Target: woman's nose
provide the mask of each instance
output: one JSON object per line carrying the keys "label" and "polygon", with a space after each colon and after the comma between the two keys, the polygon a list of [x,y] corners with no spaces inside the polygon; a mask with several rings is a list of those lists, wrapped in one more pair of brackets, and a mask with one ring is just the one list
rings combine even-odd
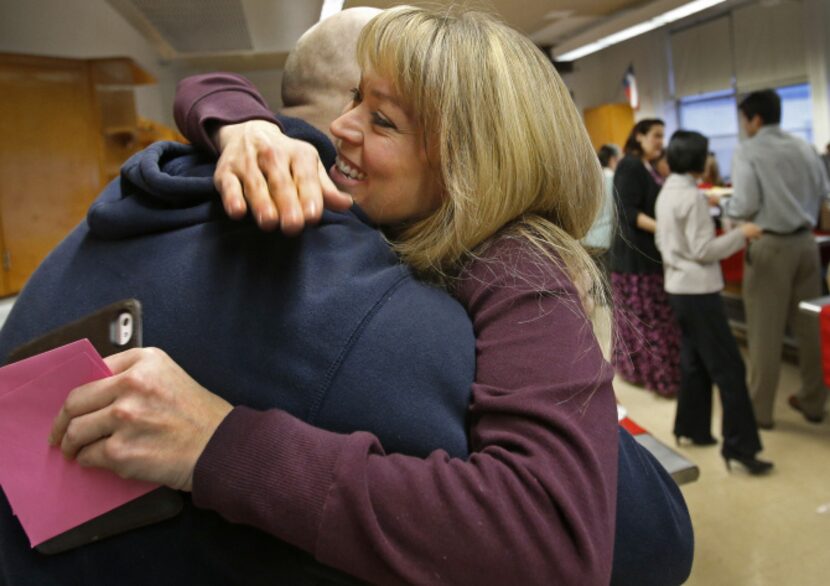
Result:
{"label": "woman's nose", "polygon": [[358,108],[352,108],[345,112],[331,123],[330,127],[332,135],[341,140],[355,145],[362,143],[363,133],[360,126],[359,117],[357,112]]}

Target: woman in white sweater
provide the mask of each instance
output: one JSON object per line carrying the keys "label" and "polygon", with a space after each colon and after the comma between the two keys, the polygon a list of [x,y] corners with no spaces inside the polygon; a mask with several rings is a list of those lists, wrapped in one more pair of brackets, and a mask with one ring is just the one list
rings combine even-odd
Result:
{"label": "woman in white sweater", "polygon": [[724,286],[719,261],[743,248],[747,241],[761,236],[761,229],[750,222],[720,236],[716,236],[707,201],[697,188],[696,181],[703,172],[708,151],[708,140],[697,132],[679,131],[672,136],[667,153],[671,174],[664,184],[656,203],[656,243],[662,255],[664,271],[664,286],[681,328],[681,381],[674,430],[678,443],[685,437],[696,445],[713,445],[717,443],[710,430],[712,403],[712,383],[718,384],[723,413],[722,426],[723,445],[721,452],[728,468],[733,460],[739,462],[752,474],[762,474],[772,469],[772,463],[756,459],[762,448],[745,380],[745,366],[729,326],[720,293]]}

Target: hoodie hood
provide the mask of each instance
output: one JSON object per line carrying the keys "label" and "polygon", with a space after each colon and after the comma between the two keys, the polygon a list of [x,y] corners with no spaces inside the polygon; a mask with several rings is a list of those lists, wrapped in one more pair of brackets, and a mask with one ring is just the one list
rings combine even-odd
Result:
{"label": "hoodie hood", "polygon": [[88,211],[87,222],[91,234],[99,238],[114,240],[164,232],[198,224],[225,219],[225,214],[219,196],[213,184],[214,160],[189,145],[173,142],[159,142],[132,156],[122,167],[120,178],[110,183]]}

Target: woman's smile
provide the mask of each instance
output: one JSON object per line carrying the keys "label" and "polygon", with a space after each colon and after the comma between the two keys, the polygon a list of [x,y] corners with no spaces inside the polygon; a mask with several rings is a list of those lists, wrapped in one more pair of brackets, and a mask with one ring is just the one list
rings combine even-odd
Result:
{"label": "woman's smile", "polygon": [[425,218],[439,206],[441,199],[440,180],[427,155],[422,132],[411,112],[407,109],[389,81],[368,71],[363,74],[360,86],[353,91],[354,98],[341,116],[332,123],[331,130],[337,141],[338,155],[330,173],[331,178],[340,189],[350,194],[371,220],[379,224],[396,224]]}
{"label": "woman's smile", "polygon": [[350,180],[356,182],[364,181],[366,178],[366,173],[361,170],[357,165],[338,154],[336,158],[335,163],[332,169],[332,175],[335,171],[342,177],[333,177],[333,179],[336,183],[345,180]]}

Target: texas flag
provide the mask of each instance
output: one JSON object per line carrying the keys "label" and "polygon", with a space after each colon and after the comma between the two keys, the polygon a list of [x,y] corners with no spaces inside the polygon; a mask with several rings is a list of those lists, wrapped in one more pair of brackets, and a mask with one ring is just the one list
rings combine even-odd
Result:
{"label": "texas flag", "polygon": [[627,70],[622,81],[625,93],[628,99],[630,105],[633,110],[638,110],[640,104],[639,95],[636,78],[634,72],[633,65],[630,65]]}

